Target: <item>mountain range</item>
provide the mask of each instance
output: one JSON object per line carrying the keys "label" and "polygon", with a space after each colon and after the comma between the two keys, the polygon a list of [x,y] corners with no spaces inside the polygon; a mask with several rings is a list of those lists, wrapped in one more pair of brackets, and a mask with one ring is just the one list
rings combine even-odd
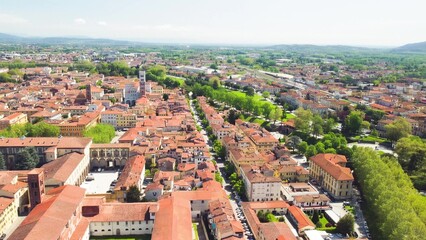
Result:
{"label": "mountain range", "polygon": [[[124,46],[131,45],[136,46],[159,45],[157,44],[134,41],[116,40],[100,38],[76,37],[23,37],[2,33],[0,33],[0,43],[7,44],[36,44],[59,45],[85,45]],[[272,49],[279,49],[291,51],[309,51],[316,52],[318,51],[323,52],[338,51],[342,52],[349,51],[370,51],[379,50],[379,48],[373,48],[359,47],[340,45],[332,45],[324,46],[304,44],[287,44],[283,45],[276,45],[265,48]],[[390,49],[386,49],[392,52],[405,53],[422,53],[426,54],[426,40],[425,42],[413,43]],[[173,45],[172,43],[167,45]]]}

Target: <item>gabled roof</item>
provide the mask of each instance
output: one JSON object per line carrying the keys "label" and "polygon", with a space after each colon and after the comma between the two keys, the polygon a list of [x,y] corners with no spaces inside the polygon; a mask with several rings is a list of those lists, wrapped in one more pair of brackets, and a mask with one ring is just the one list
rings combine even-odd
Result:
{"label": "gabled roof", "polygon": [[66,185],[52,190],[47,194],[51,197],[37,205],[29,214],[8,239],[35,239],[56,240],[60,238],[62,232],[77,209],[82,202],[85,194],[85,189],[76,186]]}

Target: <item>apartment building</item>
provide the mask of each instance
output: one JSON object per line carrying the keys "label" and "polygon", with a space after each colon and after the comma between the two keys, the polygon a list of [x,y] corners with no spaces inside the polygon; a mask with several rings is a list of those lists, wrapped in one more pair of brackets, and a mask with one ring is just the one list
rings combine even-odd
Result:
{"label": "apartment building", "polygon": [[129,158],[118,180],[114,189],[114,195],[115,199],[121,202],[126,202],[126,198],[127,190],[132,186],[136,186],[140,190],[142,190],[142,186],[145,175],[145,158],[140,155]]}
{"label": "apartment building", "polygon": [[347,160],[345,156],[336,154],[317,154],[309,159],[310,171],[310,176],[318,182],[333,198],[338,199],[347,199],[352,197],[352,185],[354,178],[350,169],[346,167]]}
{"label": "apartment building", "polygon": [[0,235],[4,233],[5,229],[6,230],[17,220],[18,216],[17,206],[14,203],[14,199],[2,197],[0,197]]}
{"label": "apartment building", "polygon": [[28,147],[34,147],[39,156],[41,164],[43,163],[51,161],[66,154],[73,152],[77,152],[83,154],[87,157],[89,157],[90,151],[90,146],[92,143],[92,139],[88,138],[62,137],[39,137],[37,138],[0,138],[0,151],[3,155],[8,169],[13,169],[15,164],[16,156],[23,148]]}
{"label": "apartment building", "polygon": [[60,132],[61,136],[79,137],[83,137],[84,131],[92,127],[96,126],[100,117],[100,113],[98,112],[88,112],[83,115],[79,116],[74,116],[70,119],[69,119],[62,121],[57,121],[47,122],[49,123],[57,126],[60,128]]}
{"label": "apartment building", "polygon": [[4,129],[10,126],[18,124],[24,124],[28,122],[27,116],[26,114],[17,112],[10,115],[1,119],[0,120],[0,130]]}
{"label": "apartment building", "polygon": [[265,161],[262,155],[253,148],[243,148],[241,149],[230,149],[228,152],[228,160],[232,162],[237,169],[241,166],[246,164],[248,165],[255,166],[259,166],[264,165]]}
{"label": "apartment building", "polygon": [[257,202],[260,201],[272,201],[281,199],[280,195],[281,187],[281,180],[278,178],[273,176],[273,171],[265,171],[260,167],[255,166],[251,165],[241,165],[241,176],[245,184],[245,188],[247,197],[249,201]]}

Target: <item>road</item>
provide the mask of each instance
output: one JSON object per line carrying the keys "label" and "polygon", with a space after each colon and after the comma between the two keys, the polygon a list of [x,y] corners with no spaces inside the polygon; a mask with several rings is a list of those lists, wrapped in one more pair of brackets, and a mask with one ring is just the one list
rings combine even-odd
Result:
{"label": "road", "polygon": [[124,135],[125,131],[117,131],[115,132],[115,136],[111,141],[111,143],[118,143],[119,138]]}
{"label": "road", "polygon": [[[237,198],[239,201],[239,196],[233,193],[232,188],[232,187],[228,178],[226,178],[225,171],[225,165],[224,163],[225,159],[221,159],[220,161],[217,161],[217,169],[220,174],[221,175],[223,180],[222,185],[224,190],[229,197],[230,203],[233,210],[234,216],[240,221],[241,221],[246,232],[250,232],[251,235],[251,232],[247,224],[241,208],[239,207],[237,203]],[[194,118],[196,122],[196,125],[202,128],[203,129],[199,132],[203,135],[203,138],[206,143],[209,147],[209,149],[212,148],[212,144],[209,140],[206,132],[202,125],[197,112],[191,100],[190,102],[190,108],[191,110],[194,114]],[[246,234],[245,235],[245,239],[250,239]]]}

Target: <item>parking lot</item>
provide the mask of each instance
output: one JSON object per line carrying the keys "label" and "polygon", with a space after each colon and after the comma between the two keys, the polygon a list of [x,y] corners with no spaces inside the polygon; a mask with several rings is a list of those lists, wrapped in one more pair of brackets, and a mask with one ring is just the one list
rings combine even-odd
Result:
{"label": "parking lot", "polygon": [[118,178],[118,171],[116,170],[103,170],[105,171],[97,172],[91,172],[88,177],[93,177],[93,180],[89,181],[87,179],[82,183],[80,187],[85,188],[87,194],[93,194],[106,193],[110,190],[111,184],[112,182]]}

